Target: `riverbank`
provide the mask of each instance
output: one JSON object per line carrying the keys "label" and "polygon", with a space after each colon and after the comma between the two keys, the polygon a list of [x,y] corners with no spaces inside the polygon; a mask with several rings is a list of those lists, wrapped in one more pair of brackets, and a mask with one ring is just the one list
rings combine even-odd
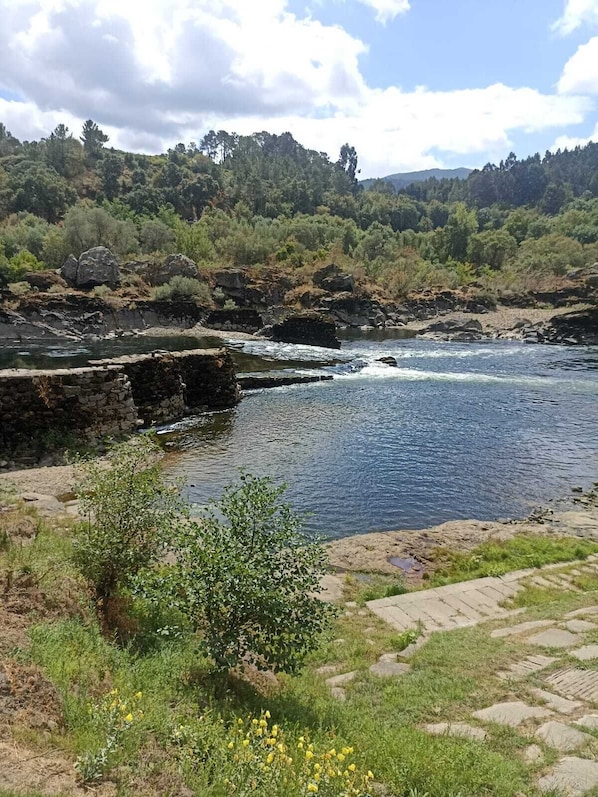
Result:
{"label": "riverbank", "polygon": [[[422,529],[406,529],[348,536],[325,543],[331,570],[337,573],[363,573],[394,577],[405,577],[408,583],[417,584],[436,570],[441,551],[468,552],[487,541],[505,541],[519,535],[555,535],[598,540],[598,483],[593,489],[584,494],[572,493],[571,497],[561,498],[554,503],[554,509],[535,510],[529,518],[517,520],[487,521],[473,519],[452,521]],[[63,514],[77,515],[77,504],[74,490],[77,479],[77,468],[74,464],[23,470],[0,474],[0,489],[14,488],[16,495],[24,498],[29,506],[51,516]]]}

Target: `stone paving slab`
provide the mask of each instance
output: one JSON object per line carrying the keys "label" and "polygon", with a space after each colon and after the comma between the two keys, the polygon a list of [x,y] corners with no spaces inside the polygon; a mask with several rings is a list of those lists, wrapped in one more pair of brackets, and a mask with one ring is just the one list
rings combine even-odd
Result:
{"label": "stone paving slab", "polygon": [[592,714],[590,715],[586,715],[574,721],[576,724],[591,730],[598,730],[598,714]]}
{"label": "stone paving slab", "polygon": [[598,762],[575,757],[565,757],[557,763],[552,770],[538,781],[538,786],[543,793],[552,792],[561,792],[568,797],[580,797],[598,785]]}
{"label": "stone paving slab", "polygon": [[573,667],[568,667],[560,670],[550,675],[545,679],[547,684],[566,697],[578,698],[598,705],[598,671],[587,670],[583,670]]}
{"label": "stone paving slab", "polygon": [[552,648],[568,648],[580,643],[583,638],[566,630],[560,629],[546,630],[528,638],[529,643],[543,647]]}
{"label": "stone paving slab", "polygon": [[506,618],[520,614],[522,610],[506,610],[500,604],[523,588],[518,579],[487,577],[424,591],[404,594],[367,602],[369,609],[394,627],[401,631],[420,626],[427,632],[446,630],[475,625],[486,620]]}
{"label": "stone paving slab", "polygon": [[583,633],[594,630],[598,627],[595,623],[585,620],[573,619],[564,623],[564,627],[568,630],[574,633]]}
{"label": "stone paving slab", "polygon": [[522,634],[538,628],[543,628],[555,625],[555,622],[551,620],[539,620],[537,621],[530,621],[521,623],[514,626],[510,626],[505,628],[496,629],[492,631],[490,636],[493,638],[502,638]]}
{"label": "stone paving slab", "polygon": [[513,727],[517,727],[525,721],[531,719],[542,719],[552,716],[553,712],[546,708],[529,706],[521,701],[514,701],[495,704],[485,709],[474,712],[472,716],[477,719],[483,722],[492,722]]}
{"label": "stone paving slab", "polygon": [[570,655],[576,658],[581,661],[590,661],[598,658],[598,645],[596,644],[589,645],[583,646],[574,650],[570,651]]}
{"label": "stone paving slab", "polygon": [[430,724],[426,726],[426,731],[431,734],[436,735],[447,735],[462,738],[467,738],[482,741],[486,739],[487,735],[486,731],[480,728],[472,726],[466,723],[452,723],[444,722],[442,723]]}
{"label": "stone paving slab", "polygon": [[591,606],[578,609],[565,614],[565,619],[574,618],[582,616],[589,616],[598,615],[598,605],[593,605],[595,606]]}
{"label": "stone paving slab", "polygon": [[511,678],[514,679],[520,679],[546,668],[551,664],[555,662],[555,658],[542,655],[534,655],[522,661],[511,664],[508,670],[498,672],[497,675],[504,680]]}
{"label": "stone paving slab", "polygon": [[583,703],[579,701],[570,700],[551,693],[544,690],[535,688],[531,690],[535,696],[544,701],[548,707],[562,714],[568,715],[573,713],[579,709],[583,708]]}
{"label": "stone paving slab", "polygon": [[579,748],[587,744],[593,740],[592,736],[563,723],[555,721],[549,721],[538,728],[536,732],[536,737],[557,750],[562,753],[573,752]]}

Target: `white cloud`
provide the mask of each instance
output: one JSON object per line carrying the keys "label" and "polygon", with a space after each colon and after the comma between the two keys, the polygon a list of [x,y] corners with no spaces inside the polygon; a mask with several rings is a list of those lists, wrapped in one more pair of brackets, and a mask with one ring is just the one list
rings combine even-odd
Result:
{"label": "white cloud", "polygon": [[565,4],[563,16],[553,24],[553,28],[562,34],[567,35],[573,32],[584,24],[598,25],[598,0],[565,0]]}
{"label": "white cloud", "polygon": [[[49,0],[0,0],[0,87],[21,100],[0,100],[0,119],[20,138],[40,138],[62,120],[78,133],[81,121],[93,117],[109,134],[113,145],[148,152],[161,151],[179,141],[199,140],[210,127],[246,133],[267,129],[273,132],[291,131],[301,143],[335,157],[345,140],[357,147],[364,177],[440,165],[448,153],[470,166],[491,156],[504,157],[512,146],[511,136],[517,132],[531,133],[581,123],[592,105],[589,99],[565,92],[554,95],[498,84],[472,90],[435,92],[422,87],[408,93],[396,87],[377,89],[367,86],[360,70],[359,57],[367,51],[366,45],[342,28],[288,13],[287,0],[263,0],[252,4],[242,0]],[[407,9],[405,0],[361,0],[384,14]]]}
{"label": "white cloud", "polygon": [[582,147],[591,142],[598,142],[598,122],[593,132],[587,137],[577,137],[564,135],[558,137],[550,148],[551,151],[568,149],[571,150],[578,146]]}
{"label": "white cloud", "polygon": [[558,92],[565,94],[583,94],[598,95],[598,37],[594,37],[585,44],[580,46],[566,64],[558,84]]}
{"label": "white cloud", "polygon": [[397,16],[410,10],[410,0],[356,0],[359,2],[373,9],[376,13],[376,19],[383,24],[394,19]]}

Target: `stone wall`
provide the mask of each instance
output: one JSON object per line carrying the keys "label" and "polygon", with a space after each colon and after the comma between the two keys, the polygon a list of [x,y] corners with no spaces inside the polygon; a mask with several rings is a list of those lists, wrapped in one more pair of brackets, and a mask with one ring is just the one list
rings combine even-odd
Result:
{"label": "stone wall", "polygon": [[117,437],[133,432],[137,427],[138,417],[129,380],[122,368],[111,366],[103,368],[86,368],[45,371],[16,370],[0,372],[0,452],[8,454],[17,454],[36,457],[61,446],[68,440],[74,438],[80,441],[89,442],[108,437]]}
{"label": "stone wall", "polygon": [[135,431],[137,427],[161,424],[180,419],[186,413],[233,407],[241,397],[231,356],[223,348],[170,353],[164,352],[99,361],[89,367],[48,371],[16,370],[0,371],[0,452],[3,456],[40,457],[74,438],[80,441],[93,442],[109,437],[119,437]]}
{"label": "stone wall", "polygon": [[232,407],[241,399],[231,356],[223,349],[197,349],[171,353],[157,352],[149,354],[124,356],[116,359],[95,361],[95,365],[104,366],[117,365],[123,368],[131,383],[134,401],[144,426],[157,425],[180,419],[187,413],[205,410]]}

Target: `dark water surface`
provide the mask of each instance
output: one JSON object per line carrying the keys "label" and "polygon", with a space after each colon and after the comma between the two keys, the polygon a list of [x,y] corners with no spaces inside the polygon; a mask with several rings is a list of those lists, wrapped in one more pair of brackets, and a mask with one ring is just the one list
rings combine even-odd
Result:
{"label": "dark water surface", "polygon": [[[598,347],[533,346],[506,342],[457,344],[410,340],[362,340],[344,341],[341,353],[259,341],[233,344],[241,361],[258,363],[254,370],[304,361],[304,368],[321,367],[321,361],[337,361],[323,368],[335,374],[335,381],[250,392],[237,408],[186,421],[166,436],[169,445],[180,452],[170,470],[189,479],[188,496],[199,505],[219,495],[224,485],[235,479],[239,467],[289,482],[288,496],[297,508],[313,513],[307,525],[331,538],[369,531],[424,527],[454,518],[524,517],[532,507],[569,493],[573,484],[588,487],[598,476]],[[378,356],[396,356],[398,369],[375,362]]]}

